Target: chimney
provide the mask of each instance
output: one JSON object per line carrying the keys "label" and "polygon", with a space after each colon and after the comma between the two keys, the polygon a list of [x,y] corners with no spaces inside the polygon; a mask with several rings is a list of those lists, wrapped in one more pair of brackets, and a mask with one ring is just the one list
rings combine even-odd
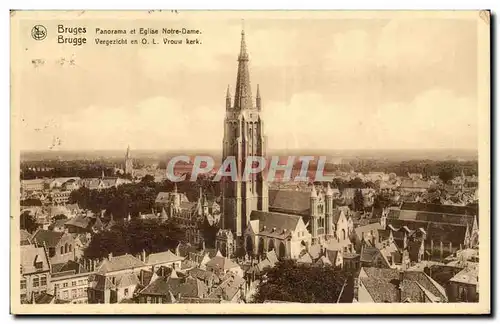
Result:
{"label": "chimney", "polygon": [[202,244],[202,249],[205,250],[206,249],[205,242],[203,239]]}
{"label": "chimney", "polygon": [[145,262],[146,262],[146,252],[143,248],[142,255],[142,261]]}
{"label": "chimney", "polygon": [[110,252],[108,255],[108,260],[111,261],[113,257],[113,254]]}
{"label": "chimney", "polygon": [[179,242],[176,247],[175,250],[175,254],[178,256],[180,256],[180,242]]}

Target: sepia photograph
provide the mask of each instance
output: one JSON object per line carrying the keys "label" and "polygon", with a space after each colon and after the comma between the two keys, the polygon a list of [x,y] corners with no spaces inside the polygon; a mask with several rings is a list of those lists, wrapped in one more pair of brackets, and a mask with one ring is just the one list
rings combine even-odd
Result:
{"label": "sepia photograph", "polygon": [[11,164],[10,271],[11,313],[20,314],[490,314],[490,11],[193,11],[171,10],[127,11],[10,11],[11,36]]}

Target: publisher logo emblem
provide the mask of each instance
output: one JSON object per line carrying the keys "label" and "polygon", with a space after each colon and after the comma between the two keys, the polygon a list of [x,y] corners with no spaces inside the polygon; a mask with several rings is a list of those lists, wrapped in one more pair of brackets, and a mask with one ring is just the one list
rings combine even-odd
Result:
{"label": "publisher logo emblem", "polygon": [[47,35],[47,31],[45,27],[42,25],[35,25],[32,29],[31,34],[33,38],[34,39],[40,41],[45,39]]}

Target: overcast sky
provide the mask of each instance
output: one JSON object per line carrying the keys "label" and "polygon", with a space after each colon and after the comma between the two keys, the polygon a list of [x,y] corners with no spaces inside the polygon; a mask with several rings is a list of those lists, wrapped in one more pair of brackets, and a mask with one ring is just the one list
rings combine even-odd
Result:
{"label": "overcast sky", "polygon": [[[269,148],[310,149],[378,149],[477,148],[477,29],[475,20],[426,19],[384,20],[365,19],[335,20],[245,20],[247,45],[250,58],[250,74],[253,92],[259,83]],[[88,23],[88,44],[83,47],[61,46],[55,40],[56,23],[45,23],[50,35],[43,41],[35,41],[28,37],[21,41],[23,49],[19,59],[20,65],[13,68],[13,86],[19,88],[21,124],[20,145],[22,150],[47,149],[54,135],[62,139],[62,149],[125,149],[128,144],[134,149],[221,149],[226,87],[234,91],[240,41],[241,21],[220,19],[206,21],[200,20],[163,22],[116,20],[114,24],[105,21]],[[185,27],[202,29],[202,46],[97,46],[93,44],[94,28],[129,28],[138,27]],[[74,60],[75,66],[57,63],[61,57]],[[46,63],[35,68],[32,59],[43,59]],[[21,27],[28,35],[33,24],[29,22]]]}

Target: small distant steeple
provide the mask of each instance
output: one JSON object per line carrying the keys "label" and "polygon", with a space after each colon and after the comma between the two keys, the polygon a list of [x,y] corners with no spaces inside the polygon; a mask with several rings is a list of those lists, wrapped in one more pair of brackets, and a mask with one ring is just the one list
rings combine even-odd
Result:
{"label": "small distant steeple", "polygon": [[127,148],[126,154],[126,158],[129,159],[130,157],[130,145],[128,145]]}

